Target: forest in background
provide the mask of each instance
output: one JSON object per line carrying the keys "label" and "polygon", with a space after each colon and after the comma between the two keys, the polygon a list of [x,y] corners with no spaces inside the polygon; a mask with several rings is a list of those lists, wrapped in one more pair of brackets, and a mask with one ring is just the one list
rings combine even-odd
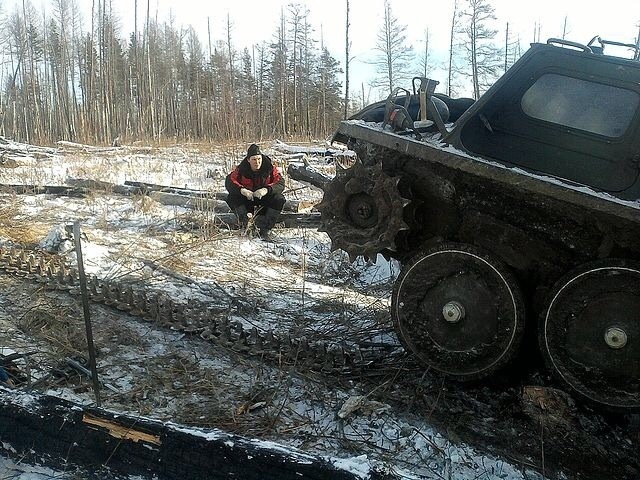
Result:
{"label": "forest in background", "polygon": [[[292,2],[281,12],[279,24],[264,31],[269,38],[250,48],[238,49],[234,43],[232,23],[228,15],[222,39],[212,41],[210,30],[204,44],[192,26],[184,27],[155,19],[150,0],[131,0],[135,6],[134,32],[122,33],[120,13],[112,9],[111,0],[91,0],[90,17],[83,20],[79,0],[50,0],[50,11],[38,11],[30,0],[17,0],[13,11],[0,11],[0,135],[27,143],[48,144],[61,140],[107,145],[121,141],[206,141],[327,138],[341,120],[371,102],[364,88],[350,96],[349,76],[350,38],[349,0],[345,0],[345,71],[322,43],[309,19],[310,13],[307,6]],[[407,87],[415,74],[428,76],[434,67],[446,71],[445,92],[454,97],[464,84],[476,99],[521,56],[520,39],[511,34],[507,22],[505,38],[497,39],[496,16],[489,0],[455,0],[452,8],[449,50],[446,65],[434,65],[429,48],[429,31],[426,25],[423,51],[417,52],[407,43],[406,29],[393,14],[389,0],[384,1],[384,22],[377,28],[374,48],[376,73],[368,85],[390,94],[395,86]],[[139,10],[147,14],[138,18]]]}
{"label": "forest in background", "polygon": [[322,138],[343,118],[342,84],[337,77],[342,73],[336,60],[312,39],[311,28],[303,11],[292,5],[268,42],[237,52],[228,27],[226,39],[204,46],[192,27],[184,28],[155,20],[151,14],[136,20],[136,28],[125,39],[119,29],[118,12],[113,11],[108,0],[94,0],[89,27],[85,26],[76,0],[52,0],[53,9],[47,18],[28,0],[22,0],[14,11],[2,14],[0,120],[0,135],[29,143],[46,144],[62,139],[97,144],[112,143],[115,139],[186,140],[204,140],[253,139],[281,137]]}
{"label": "forest in background", "polygon": [[[279,23],[261,44],[238,51],[233,41],[231,20],[227,17],[224,39],[212,42],[210,33],[204,44],[192,27],[179,27],[171,22],[158,22],[151,9],[149,0],[133,0],[136,14],[134,31],[127,34],[121,32],[119,13],[113,9],[110,0],[92,0],[89,21],[82,18],[78,0],[52,0],[50,12],[37,11],[30,0],[17,0],[16,7],[8,13],[0,12],[0,57],[2,61],[0,72],[0,135],[28,143],[47,144],[62,140],[101,144],[142,139],[156,141],[258,139],[267,138],[301,139],[326,138],[341,120],[370,102],[363,85],[361,95],[349,96],[349,60],[343,73],[339,63],[316,37],[306,6],[292,2],[281,14]],[[472,45],[475,61],[465,61],[486,77],[484,85],[488,85],[498,76],[501,63],[499,49],[491,44],[496,32],[485,25],[495,18],[488,0],[464,0],[464,8],[453,8],[451,53],[448,68],[447,92],[452,94],[453,78],[463,72],[452,60],[455,47]],[[405,28],[394,16],[389,1],[385,0],[384,21],[376,32],[377,78],[371,78],[371,87],[381,87],[389,92],[397,85],[406,86],[415,73],[429,70],[428,31],[425,51],[417,55],[407,43]],[[350,58],[349,0],[345,0],[345,58]],[[475,36],[454,44],[454,34],[468,36],[470,31]],[[138,4],[147,14],[138,19]]]}

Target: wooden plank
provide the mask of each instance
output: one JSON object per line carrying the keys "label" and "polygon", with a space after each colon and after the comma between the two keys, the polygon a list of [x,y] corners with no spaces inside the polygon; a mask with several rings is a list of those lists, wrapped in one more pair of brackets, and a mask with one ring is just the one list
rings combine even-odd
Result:
{"label": "wooden plank", "polygon": [[107,430],[110,435],[116,438],[130,440],[136,442],[140,441],[158,445],[162,443],[159,435],[152,435],[134,428],[124,426],[112,420],[97,417],[85,412],[83,416],[83,422],[89,425],[93,425]]}

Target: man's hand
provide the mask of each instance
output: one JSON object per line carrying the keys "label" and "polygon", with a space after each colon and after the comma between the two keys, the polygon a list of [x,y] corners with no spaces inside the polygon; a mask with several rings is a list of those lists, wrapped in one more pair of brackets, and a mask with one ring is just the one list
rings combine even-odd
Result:
{"label": "man's hand", "polygon": [[264,196],[268,194],[268,189],[263,187],[253,192],[253,196],[258,199],[260,199]]}
{"label": "man's hand", "polygon": [[[255,193],[245,188],[241,188],[239,192],[249,200],[252,200]],[[260,198],[259,196],[258,198]]]}

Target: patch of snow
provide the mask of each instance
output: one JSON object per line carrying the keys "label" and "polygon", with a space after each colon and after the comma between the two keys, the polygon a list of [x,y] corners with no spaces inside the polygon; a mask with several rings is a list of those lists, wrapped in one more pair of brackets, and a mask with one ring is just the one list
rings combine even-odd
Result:
{"label": "patch of snow", "polygon": [[[397,344],[388,317],[391,287],[400,270],[396,260],[387,261],[380,254],[370,263],[359,258],[353,265],[343,251],[331,252],[327,235],[314,229],[274,229],[278,242],[271,243],[222,229],[211,236],[190,233],[185,226],[206,222],[208,213],[162,205],[146,197],[137,198],[100,193],[83,198],[25,195],[15,196],[16,216],[26,223],[42,222],[46,227],[39,248],[57,252],[70,238],[64,226],[80,220],[83,235],[82,248],[85,271],[101,278],[144,284],[147,288],[183,302],[197,301],[220,309],[221,318],[264,331],[299,337],[311,334],[330,340],[359,335],[393,346]],[[249,398],[252,404],[264,401],[266,406],[246,415],[246,421],[259,423],[265,415],[280,415],[286,435],[275,428],[268,440],[249,440],[258,446],[293,455],[303,463],[318,455],[365,479],[374,468],[387,468],[405,478],[507,479],[515,480],[536,478],[515,465],[446,438],[418,415],[394,411],[388,405],[369,401],[362,391],[343,389],[328,391],[310,380],[268,364],[252,370],[247,361],[235,362],[221,348],[184,334],[133,319],[105,307],[92,306],[92,314],[103,320],[113,341],[97,345],[100,380],[115,386],[120,393],[104,392],[107,409],[113,412],[130,410],[144,418],[158,418],[175,429],[215,440],[229,436],[222,429],[186,426],[170,420],[180,414],[188,414],[190,406],[210,404],[227,414]],[[218,152],[203,155],[187,145],[140,153],[120,149],[115,152],[74,157],[58,153],[44,160],[21,159],[21,167],[0,172],[0,184],[63,184],[66,178],[87,178],[121,184],[129,180],[222,192],[227,159]],[[5,469],[21,480],[64,477],[64,473],[20,465],[0,456],[0,472]],[[0,320],[3,324],[3,341],[14,348],[32,346],[34,339],[16,327],[0,301]],[[63,384],[49,387],[45,392],[85,406],[95,403],[90,393]],[[189,385],[169,375],[173,362],[184,370],[194,369],[195,382]],[[14,389],[15,399],[28,407],[33,401],[33,396]],[[317,191],[297,190],[300,199],[317,200]],[[252,398],[262,381],[270,393],[262,398]],[[150,368],[167,368],[169,379]],[[203,388],[198,382],[206,376],[212,384]],[[199,420],[209,422],[208,412],[203,411]],[[76,252],[67,251],[68,258],[73,264]],[[166,393],[183,394],[178,401]],[[225,395],[224,385],[234,389]],[[134,409],[146,406],[144,414]]]}

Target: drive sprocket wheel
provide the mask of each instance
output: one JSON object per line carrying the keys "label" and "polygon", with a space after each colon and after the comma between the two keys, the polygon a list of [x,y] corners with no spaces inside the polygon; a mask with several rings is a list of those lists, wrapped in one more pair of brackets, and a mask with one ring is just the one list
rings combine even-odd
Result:
{"label": "drive sprocket wheel", "polygon": [[403,218],[403,208],[410,202],[402,197],[398,189],[399,177],[392,177],[383,172],[381,163],[365,167],[359,159],[349,169],[337,169],[335,177],[325,188],[323,200],[316,208],[321,212],[322,224],[321,231],[327,232],[332,242],[331,250],[342,249],[348,253],[351,261],[361,254],[366,258],[375,258],[378,253],[396,250],[395,238],[399,231],[409,229]]}

